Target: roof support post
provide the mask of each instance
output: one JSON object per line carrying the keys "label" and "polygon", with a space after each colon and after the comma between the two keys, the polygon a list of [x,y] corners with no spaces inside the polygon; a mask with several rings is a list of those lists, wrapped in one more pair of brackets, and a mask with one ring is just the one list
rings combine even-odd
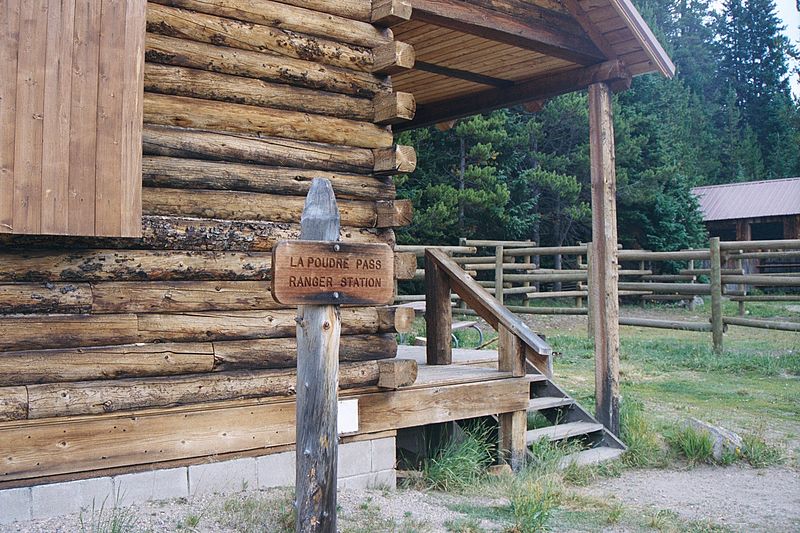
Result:
{"label": "roof support post", "polygon": [[596,418],[614,434],[619,436],[619,349],[618,253],[617,248],[615,151],[612,112],[612,92],[607,83],[602,82],[589,85],[590,156],[592,211],[591,278],[589,283],[592,327],[594,342],[596,369],[595,389],[596,403]]}

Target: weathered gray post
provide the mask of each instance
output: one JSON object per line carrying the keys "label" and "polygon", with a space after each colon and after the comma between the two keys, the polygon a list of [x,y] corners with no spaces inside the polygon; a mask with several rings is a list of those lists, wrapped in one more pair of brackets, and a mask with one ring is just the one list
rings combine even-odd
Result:
{"label": "weathered gray post", "polygon": [[710,241],[710,273],[711,307],[712,335],[714,353],[721,354],[723,349],[723,333],[722,296],[721,269],[721,262],[720,241],[719,237],[713,237]]}
{"label": "weathered gray post", "polygon": [[495,253],[495,297],[500,304],[504,304],[504,281],[503,264],[504,246],[496,246]]}
{"label": "weathered gray post", "polygon": [[[337,457],[338,453],[337,418],[337,398],[339,363],[340,315],[338,305],[299,305],[296,330],[297,340],[296,460],[297,464],[295,502],[297,513],[296,532],[336,532]],[[328,180],[316,178],[312,182],[302,214],[300,240],[327,241],[339,241],[340,218],[332,186]]]}

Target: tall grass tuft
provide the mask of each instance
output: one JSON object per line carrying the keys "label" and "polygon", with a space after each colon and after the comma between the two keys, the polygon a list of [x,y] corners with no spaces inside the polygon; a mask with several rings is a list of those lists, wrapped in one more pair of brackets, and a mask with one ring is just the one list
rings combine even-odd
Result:
{"label": "tall grass tuft", "polygon": [[686,458],[691,465],[713,462],[713,440],[711,436],[707,431],[699,430],[691,426],[686,426],[679,429],[667,433],[666,438],[669,445],[682,456]]}
{"label": "tall grass tuft", "polygon": [[133,531],[138,524],[138,518],[134,511],[131,507],[126,507],[121,505],[121,495],[117,492],[115,505],[110,507],[106,507],[107,497],[97,509],[93,500],[90,516],[85,519],[82,511],[79,517],[79,522],[81,533],[127,533]]}
{"label": "tall grass tuft", "polygon": [[513,520],[513,525],[508,531],[515,533],[538,533],[546,530],[554,511],[560,503],[561,497],[558,481],[551,475],[538,475],[533,471],[529,471],[515,479],[511,486],[509,495],[510,509]]}
{"label": "tall grass tuft", "polygon": [[643,402],[632,398],[626,397],[620,407],[620,433],[621,439],[628,448],[622,458],[623,462],[629,466],[643,468],[647,467],[666,466],[667,458],[662,447],[658,434],[651,425],[649,420],[646,416]]}
{"label": "tall grass tuft", "polygon": [[433,456],[422,461],[422,472],[424,483],[430,488],[446,491],[460,491],[478,482],[484,475],[488,467],[492,462],[492,453],[494,449],[490,428],[484,424],[477,424],[464,428],[463,439],[451,439],[435,452]]}
{"label": "tall grass tuft", "polygon": [[763,436],[760,434],[752,434],[744,435],[742,439],[743,443],[742,455],[754,468],[763,468],[782,463],[784,459],[780,449],[767,443]]}

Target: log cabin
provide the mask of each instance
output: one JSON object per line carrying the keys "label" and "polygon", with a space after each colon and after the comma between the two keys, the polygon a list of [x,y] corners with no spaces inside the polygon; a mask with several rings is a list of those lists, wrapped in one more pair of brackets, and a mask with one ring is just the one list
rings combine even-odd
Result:
{"label": "log cabin", "polygon": [[[521,103],[532,110],[554,96],[588,88],[591,121],[594,243],[593,297],[598,374],[596,419],[552,381],[551,348],[437,250],[426,252],[428,345],[424,352],[398,347],[395,333],[409,330],[414,310],[395,307],[342,307],[339,396],[358,405],[340,443],[339,486],[394,485],[398,431],[486,416],[498,423],[500,457],[519,469],[528,443],[539,438],[584,440],[588,448],[582,460],[618,455],[618,352],[616,262],[615,189],[611,95],[630,86],[631,77],[652,72],[671,77],[675,68],[629,0],[4,0],[0,12],[0,524],[76,511],[111,496],[128,502],[186,496],[208,492],[294,483],[295,311],[270,297],[271,250],[278,241],[297,238],[303,201],[313,177],[330,179],[339,202],[342,241],[395,244],[394,228],[413,223],[410,202],[397,199],[391,176],[415,170],[415,150],[394,143],[393,133]],[[469,352],[451,349],[449,292],[456,292],[500,334],[498,351]],[[541,411],[555,425],[531,432],[525,427],[527,410]],[[395,254],[397,278],[414,276],[416,259]]]}

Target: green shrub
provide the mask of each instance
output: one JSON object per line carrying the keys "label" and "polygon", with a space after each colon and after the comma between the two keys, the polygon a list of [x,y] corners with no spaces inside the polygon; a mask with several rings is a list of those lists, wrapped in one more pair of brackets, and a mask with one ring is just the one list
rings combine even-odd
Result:
{"label": "green shrub", "polygon": [[472,485],[482,478],[492,461],[493,444],[490,430],[485,424],[478,424],[471,427],[465,428],[463,439],[451,439],[435,452],[432,458],[424,459],[422,465],[422,473],[425,484],[430,488],[447,491],[458,491]]}

